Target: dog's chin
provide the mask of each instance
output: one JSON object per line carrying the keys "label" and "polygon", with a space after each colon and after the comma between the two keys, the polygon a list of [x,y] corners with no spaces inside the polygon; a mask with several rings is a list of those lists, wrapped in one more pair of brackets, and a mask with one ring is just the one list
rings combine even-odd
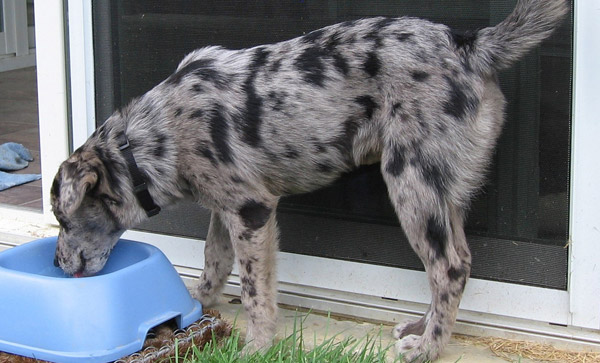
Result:
{"label": "dog's chin", "polygon": [[84,263],[78,267],[63,268],[66,274],[76,278],[89,277],[94,276],[100,272],[106,263],[106,259],[101,260],[99,259],[92,260],[88,260]]}

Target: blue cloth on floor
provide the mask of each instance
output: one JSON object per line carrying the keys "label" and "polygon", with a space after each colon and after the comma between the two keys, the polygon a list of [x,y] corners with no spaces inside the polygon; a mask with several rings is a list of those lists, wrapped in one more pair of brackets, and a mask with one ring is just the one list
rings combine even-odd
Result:
{"label": "blue cloth on floor", "polygon": [[[0,170],[12,171],[22,169],[27,167],[30,161],[34,160],[29,150],[22,145],[17,143],[10,142],[0,145]],[[41,174],[11,174],[1,171],[0,172],[0,191],[18,185],[41,179]]]}
{"label": "blue cloth on floor", "polygon": [[41,179],[41,174],[11,174],[4,172],[0,171],[0,191],[19,185],[33,181]]}
{"label": "blue cloth on floor", "polygon": [[28,166],[28,161],[33,161],[33,157],[27,148],[20,144],[12,142],[11,142],[0,145],[0,170],[8,171],[19,170],[24,168]]}

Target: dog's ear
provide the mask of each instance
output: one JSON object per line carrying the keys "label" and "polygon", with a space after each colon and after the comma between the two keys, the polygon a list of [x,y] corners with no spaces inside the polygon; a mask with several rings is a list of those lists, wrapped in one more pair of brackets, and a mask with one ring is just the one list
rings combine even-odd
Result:
{"label": "dog's ear", "polygon": [[67,216],[75,212],[82,204],[86,195],[92,195],[107,199],[114,203],[121,203],[121,198],[113,192],[108,179],[106,168],[98,156],[92,152],[82,152],[71,157],[62,164],[52,186],[52,202],[53,208],[58,209]]}
{"label": "dog's ear", "polygon": [[93,169],[88,167],[84,161],[80,159],[69,159],[61,165],[53,183],[52,190],[52,204],[55,211],[59,211],[67,216],[72,215],[81,205],[87,193],[95,187],[98,181],[98,173]]}

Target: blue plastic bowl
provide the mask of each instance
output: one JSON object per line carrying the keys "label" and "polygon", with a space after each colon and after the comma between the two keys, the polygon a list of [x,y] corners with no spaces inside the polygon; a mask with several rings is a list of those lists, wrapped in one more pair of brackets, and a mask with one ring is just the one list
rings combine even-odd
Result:
{"label": "blue plastic bowl", "polygon": [[202,310],[200,303],[192,298],[175,269],[160,250],[148,244],[123,240],[118,242],[103,270],[95,276],[82,278],[70,278],[53,264],[57,237],[51,237],[27,243],[0,253],[0,350],[11,353],[38,359],[64,363],[77,362],[105,362],[112,361],[140,350],[150,329],[174,318],[181,329],[201,318]]}

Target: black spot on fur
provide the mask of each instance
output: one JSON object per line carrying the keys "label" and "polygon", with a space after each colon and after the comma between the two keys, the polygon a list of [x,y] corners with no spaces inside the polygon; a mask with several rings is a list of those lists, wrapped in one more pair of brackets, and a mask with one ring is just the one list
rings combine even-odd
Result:
{"label": "black spot on fur", "polygon": [[406,151],[405,147],[396,145],[393,149],[393,152],[385,167],[386,172],[395,177],[400,176],[404,170],[405,166],[405,155],[404,157]]}
{"label": "black spot on fur", "polygon": [[435,124],[435,128],[437,129],[439,133],[444,134],[447,132],[447,127],[444,123],[440,122],[439,122]]}
{"label": "black spot on fur", "polygon": [[401,102],[397,102],[393,104],[391,113],[392,117],[394,117],[396,116],[398,111],[402,108],[402,104]]}
{"label": "black spot on fur", "polygon": [[461,268],[450,267],[447,272],[449,277],[451,281],[457,281],[465,276],[465,271]]}
{"label": "black spot on fur", "polygon": [[345,76],[347,76],[350,70],[350,69],[349,65],[347,61],[342,55],[338,53],[334,53],[333,55],[334,63],[335,68],[342,74]]}
{"label": "black spot on fur", "polygon": [[439,339],[440,338],[442,334],[442,330],[440,326],[436,325],[434,328],[433,334],[435,339]]}
{"label": "black spot on fur", "polygon": [[323,49],[317,46],[313,46],[306,49],[299,55],[295,62],[295,64],[299,71],[303,74],[305,81],[316,86],[323,87],[326,76],[325,75],[325,65],[322,59],[328,55]]}
{"label": "black spot on fur", "polygon": [[254,235],[253,231],[249,230],[245,230],[238,238],[241,240],[251,240]]}
{"label": "black spot on fur", "polygon": [[257,48],[250,64],[250,73],[243,86],[245,92],[247,96],[245,104],[244,114],[242,128],[243,141],[253,147],[258,147],[262,141],[260,134],[260,127],[262,123],[263,101],[261,97],[257,93],[254,83],[258,72],[267,62],[270,52],[265,50],[264,48]]}
{"label": "black spot on fur", "polygon": [[214,63],[214,59],[200,59],[191,62],[187,64],[166,79],[165,83],[172,85],[176,85],[180,83],[183,78],[187,75],[199,69],[202,69],[210,66]]}
{"label": "black spot on fur", "polygon": [[[104,177],[110,188],[115,194],[120,195],[122,192],[122,184],[121,179],[116,176],[120,175],[127,167],[125,165],[115,159],[111,153],[98,145],[94,147],[94,151],[102,163],[104,167],[102,170],[97,170],[100,180]],[[133,144],[130,139],[130,145],[134,145],[135,145],[135,141]]]}
{"label": "black spot on fur", "polygon": [[[199,77],[203,80],[210,83],[214,84],[216,88],[222,89],[226,88],[230,84],[230,79],[224,74],[218,70],[211,66],[207,66],[203,67],[200,67],[194,70],[193,74]],[[202,92],[201,88],[200,90],[196,92]]]}
{"label": "black spot on fur", "polygon": [[196,152],[200,155],[208,159],[213,165],[217,165],[218,163],[214,156],[213,152],[210,149],[205,143],[199,143],[196,148]]}
{"label": "black spot on fur", "polygon": [[413,35],[412,33],[408,33],[405,32],[398,34],[396,37],[399,41],[404,42],[410,39]]}
{"label": "black spot on fur", "polygon": [[464,88],[459,85],[455,80],[447,76],[446,77],[447,82],[450,87],[449,99],[443,104],[444,112],[454,117],[459,120],[463,120],[465,116],[469,110],[473,110],[476,106],[476,101],[472,97],[468,96]]}
{"label": "black spot on fur", "polygon": [[[113,157],[112,153],[109,152],[105,149],[99,145],[95,145],[93,149],[95,154],[100,160],[104,166],[108,168],[116,164],[118,164],[117,160]],[[129,140],[131,146],[136,144],[133,141],[133,145],[131,140]]]}
{"label": "black spot on fur", "polygon": [[255,49],[255,52],[251,63],[250,68],[253,72],[258,70],[265,65],[268,61],[268,57],[270,54],[269,50],[268,52],[264,47],[260,47]]}
{"label": "black spot on fur", "polygon": [[229,144],[229,125],[226,119],[221,105],[216,105],[212,111],[209,121],[209,130],[213,144],[216,150],[217,156],[220,161],[227,163],[233,163],[231,146]]}
{"label": "black spot on fur", "polygon": [[327,148],[322,144],[320,140],[315,137],[311,137],[311,140],[310,140],[313,147],[313,150],[317,153],[323,153],[327,151]]}
{"label": "black spot on fur", "polygon": [[392,18],[388,18],[387,17],[379,19],[375,25],[375,28],[379,30],[385,29],[388,26],[396,22],[396,19]]}
{"label": "black spot on fur", "polygon": [[190,118],[201,118],[205,115],[204,114],[203,110],[199,109],[195,109],[190,115]]}
{"label": "black spot on fur", "polygon": [[193,92],[198,93],[202,93],[204,91],[203,87],[199,84],[194,84],[191,89]]}
{"label": "black spot on fur", "polygon": [[448,303],[449,301],[449,297],[448,293],[443,293],[440,297],[442,303]]}
{"label": "black spot on fur", "polygon": [[286,145],[285,157],[287,158],[294,159],[299,157],[299,153],[294,147],[290,145]]}
{"label": "black spot on fur", "polygon": [[437,190],[440,195],[444,195],[446,190],[446,184],[444,176],[439,167],[432,163],[428,163],[423,165],[423,175],[426,182]]}
{"label": "black spot on fur", "polygon": [[368,119],[371,119],[375,110],[379,107],[372,97],[368,95],[363,95],[365,96],[360,96],[355,99],[355,103],[356,102],[361,105],[365,108],[365,113]]}
{"label": "black spot on fur", "polygon": [[165,142],[167,138],[166,135],[162,134],[158,134],[155,140],[155,144],[154,148],[153,153],[156,158],[161,158],[164,156],[165,152]]}
{"label": "black spot on fur", "polygon": [[236,175],[235,175],[231,177],[231,181],[236,184],[245,184],[245,181],[243,179]]}
{"label": "black spot on fur", "polygon": [[383,42],[378,30],[374,30],[364,36],[364,39],[374,42],[374,45],[375,49],[379,49],[383,46]]}
{"label": "black spot on fur", "polygon": [[[342,155],[346,156],[348,160],[347,162],[350,163],[352,162],[352,157],[350,154],[355,136],[358,131],[360,126],[359,119],[355,117],[349,117],[344,121],[343,125],[343,129],[341,133],[333,141],[332,139],[331,145],[335,147],[340,151]],[[319,168],[320,172],[322,170]],[[328,172],[332,170],[327,170]]]}
{"label": "black spot on fur", "polygon": [[420,71],[415,71],[411,72],[412,79],[418,82],[423,82],[427,80],[430,76],[430,74],[426,72]]}
{"label": "black spot on fur", "polygon": [[472,31],[467,31],[463,32],[455,30],[450,30],[449,34],[451,39],[457,48],[462,48],[466,50],[464,51],[470,52],[472,49],[477,39],[477,33]]}
{"label": "black spot on fur", "polygon": [[179,117],[182,113],[183,111],[181,107],[180,107],[176,109],[175,113],[175,117]]}
{"label": "black spot on fur", "polygon": [[427,222],[426,231],[426,238],[432,249],[434,250],[436,258],[445,257],[445,249],[447,238],[446,230],[443,224],[439,222],[437,218],[433,216],[430,216]]}
{"label": "black spot on fur", "polygon": [[212,288],[212,282],[209,280],[207,280],[201,287],[202,290],[206,291],[210,291]]}
{"label": "black spot on fur", "polygon": [[341,41],[341,33],[338,31],[336,31],[329,35],[329,36],[325,41],[324,45],[327,51],[331,52],[335,52],[337,48]]}
{"label": "black spot on fur", "polygon": [[333,171],[333,167],[330,163],[324,162],[322,163],[317,163],[317,170],[322,173],[329,173]]}
{"label": "black spot on fur", "polygon": [[379,59],[379,58],[375,52],[370,52],[367,54],[367,58],[363,66],[364,71],[371,77],[376,77],[379,72],[381,67],[381,63]]}
{"label": "black spot on fur", "polygon": [[[242,277],[241,280],[242,292],[246,294],[250,297],[254,297],[258,294],[255,287],[255,283],[253,279],[246,277]],[[255,320],[255,316],[254,318],[250,317]]]}
{"label": "black spot on fur", "polygon": [[280,111],[284,110],[285,106],[285,100],[286,94],[282,92],[271,91],[268,96],[269,100],[272,104],[272,109],[275,111]]}
{"label": "black spot on fur", "polygon": [[423,155],[419,154],[416,160],[411,160],[412,165],[419,165],[421,169],[424,181],[436,191],[441,198],[445,197],[447,189],[452,177],[449,167],[441,160],[434,161],[430,159],[426,158]]}
{"label": "black spot on fur", "polygon": [[262,228],[267,222],[269,218],[272,211],[271,209],[262,203],[255,200],[249,200],[243,205],[241,207],[238,212],[243,222],[246,227],[252,230],[256,230]]}
{"label": "black spot on fur", "polygon": [[278,72],[280,68],[282,63],[282,59],[280,58],[273,62],[270,68],[270,70],[273,74],[274,73]]}

